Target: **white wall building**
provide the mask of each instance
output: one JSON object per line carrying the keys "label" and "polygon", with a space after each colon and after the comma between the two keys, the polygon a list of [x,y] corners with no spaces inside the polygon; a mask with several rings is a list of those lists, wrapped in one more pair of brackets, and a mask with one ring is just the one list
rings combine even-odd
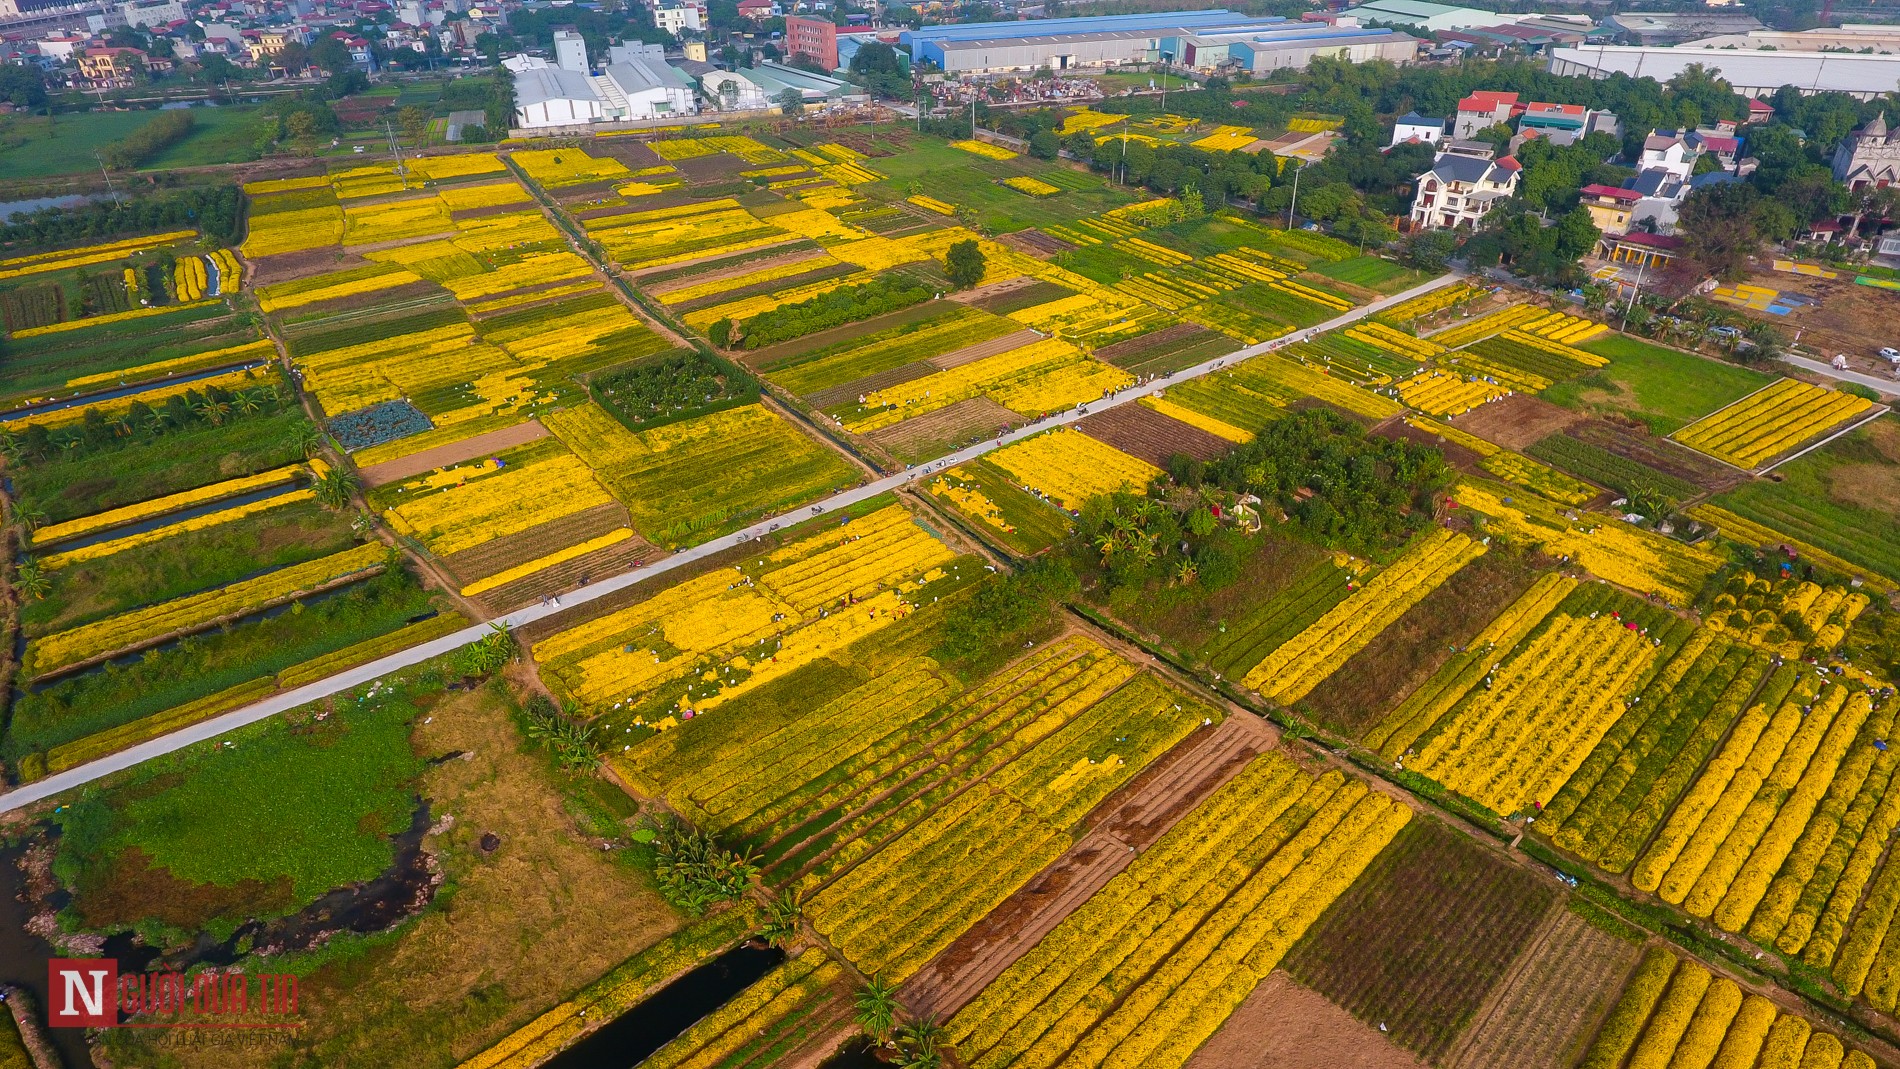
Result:
{"label": "white wall building", "polygon": [[655,24],[658,29],[675,37],[681,36],[688,31],[699,32],[702,28],[699,9],[693,5],[657,6],[652,12]]}
{"label": "white wall building", "polygon": [[741,72],[717,70],[702,75],[700,82],[710,106],[722,111],[764,109],[772,106],[764,90]]}
{"label": "white wall building", "polygon": [[1431,170],[1417,177],[1415,199],[1410,218],[1414,225],[1436,229],[1474,228],[1498,200],[1515,194],[1522,167],[1512,158],[1493,160],[1460,152],[1444,152],[1437,157]]}
{"label": "white wall building", "polygon": [[556,66],[564,70],[585,75],[591,73],[585,42],[580,33],[570,30],[556,30],[553,36]]}
{"label": "white wall building", "polygon": [[1691,146],[1686,138],[1675,133],[1657,131],[1648,136],[1645,140],[1638,168],[1639,172],[1661,170],[1684,182],[1692,175],[1699,152]]}
{"label": "white wall building", "polygon": [[1783,86],[1792,86],[1802,93],[1841,92],[1866,101],[1890,94],[1900,82],[1900,55],[1774,50],[1711,50],[1688,46],[1586,46],[1551,48],[1550,71],[1558,75],[1606,78],[1615,73],[1667,82],[1695,63],[1720,74],[1741,96],[1768,97]]}
{"label": "white wall building", "polygon": [[594,80],[585,74],[550,65],[540,60],[531,60],[538,65],[517,71],[514,76],[518,126],[529,129],[576,125],[601,121],[604,116],[603,101],[595,89]]}
{"label": "white wall building", "polygon": [[1413,141],[1425,143],[1436,143],[1445,135],[1445,125],[1444,120],[1422,116],[1415,111],[1400,117],[1396,122],[1391,144],[1395,146]]}

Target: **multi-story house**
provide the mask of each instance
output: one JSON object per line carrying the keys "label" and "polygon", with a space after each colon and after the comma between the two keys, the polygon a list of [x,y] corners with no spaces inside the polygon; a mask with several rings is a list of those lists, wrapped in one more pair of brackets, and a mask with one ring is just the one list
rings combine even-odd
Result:
{"label": "multi-story house", "polygon": [[1432,169],[1415,178],[1415,196],[1410,218],[1415,227],[1450,229],[1475,227],[1499,200],[1514,195],[1521,173],[1521,165],[1513,158],[1491,159],[1488,146],[1474,146],[1454,141],[1436,157]]}

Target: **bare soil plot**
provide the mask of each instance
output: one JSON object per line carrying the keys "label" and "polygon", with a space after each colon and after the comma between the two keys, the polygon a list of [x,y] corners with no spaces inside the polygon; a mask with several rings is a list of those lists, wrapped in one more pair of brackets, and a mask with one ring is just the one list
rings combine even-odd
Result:
{"label": "bare soil plot", "polygon": [[1453,1069],[1559,1069],[1574,1064],[1616,999],[1640,957],[1640,947],[1594,927],[1571,909],[1555,909],[1443,1064]]}
{"label": "bare soil plot", "polygon": [[547,437],[549,433],[538,421],[532,419],[523,423],[482,434],[361,469],[359,475],[365,487],[381,486],[427,472],[498,452]]}
{"label": "bare soil plot", "polygon": [[597,506],[440,559],[441,563],[465,584],[536,559],[558,550],[605,534],[630,522],[625,508],[617,503]]}
{"label": "bare soil plot", "polygon": [[871,433],[866,437],[901,459],[911,461],[931,458],[948,451],[952,447],[992,436],[1002,429],[1022,423],[1026,418],[987,398],[979,397],[965,400]]}
{"label": "bare soil plot", "polygon": [[1371,1025],[1384,1025],[1395,1043],[1434,1061],[1443,1056],[1538,929],[1557,896],[1555,886],[1530,870],[1513,865],[1466,835],[1426,816],[1414,819],[1308,932],[1282,964],[1288,973]]}
{"label": "bare soil plot", "polygon": [[293,280],[363,265],[369,262],[354,251],[345,253],[335,246],[323,246],[310,250],[248,259],[250,283],[253,287]]}
{"label": "bare soil plot", "polygon": [[1719,491],[1739,484],[1747,478],[1736,470],[1668,440],[1629,430],[1601,420],[1590,420],[1571,427],[1566,434],[1625,458],[1712,491]]}
{"label": "bare soil plot", "polygon": [[1467,474],[1478,474],[1481,470],[1480,463],[1483,458],[1476,452],[1430,432],[1413,426],[1399,417],[1394,417],[1371,428],[1369,432],[1389,439],[1400,440],[1439,449],[1450,465]]}
{"label": "bare soil plot", "polygon": [[1138,375],[1149,375],[1170,373],[1239,349],[1241,344],[1227,336],[1193,323],[1183,323],[1169,326],[1142,336],[1106,346],[1095,352],[1098,358]]}
{"label": "bare soil plot", "polygon": [[1252,715],[1234,714],[1212,729],[1197,732],[1169,751],[1096,810],[1096,827],[1018,892],[991,912],[908,982],[900,995],[913,1012],[948,1019],[1159,838],[1166,830],[1273,744],[1274,733]]}
{"label": "bare soil plot", "polygon": [[1452,646],[1462,647],[1533,584],[1538,573],[1528,562],[1500,552],[1490,552],[1466,565],[1358,651],[1306,700],[1321,723],[1355,738],[1431,676],[1452,656]]}
{"label": "bare soil plot", "polygon": [[1044,286],[1050,286],[1057,289],[1063,288],[1050,283],[1046,283],[1031,276],[1021,276],[980,286],[950,295],[950,299],[990,310],[986,302],[1003,298],[1023,290]]}
{"label": "bare soil plot", "polygon": [[1075,245],[1032,228],[997,238],[999,243],[1040,259],[1047,259],[1055,255],[1074,249]]}
{"label": "bare soil plot", "polygon": [[661,165],[664,161],[643,141],[634,137],[611,137],[607,138],[596,138],[588,145],[587,152],[596,157],[609,157],[619,160],[631,170],[638,171]]}
{"label": "bare soil plot", "polygon": [[914,361],[842,385],[814,392],[806,397],[806,401],[815,407],[823,409],[845,403],[865,394],[929,376],[937,370],[927,361]]}
{"label": "bare soil plot", "polygon": [[1186,1069],[1424,1069],[1425,1063],[1392,1043],[1389,1038],[1277,969],[1253,993],[1201,1049],[1186,1062]]}
{"label": "bare soil plot", "polygon": [[1097,415],[1088,416],[1076,424],[1083,432],[1124,452],[1164,469],[1173,455],[1183,453],[1203,461],[1222,456],[1234,448],[1234,442],[1181,422],[1140,404],[1126,404]]}
{"label": "bare soil plot", "polygon": [[1043,337],[1033,330],[1023,329],[1007,335],[960,348],[928,359],[927,363],[937,370],[949,370],[984,358],[1013,350],[1030,344]]}
{"label": "bare soil plot", "polygon": [[612,545],[565,561],[486,592],[473,599],[492,615],[537,602],[543,597],[560,594],[583,585],[585,581],[615,575],[641,564],[649,564],[667,554],[636,534]]}
{"label": "bare soil plot", "polygon": [[828,259],[828,254],[820,248],[808,248],[739,263],[697,274],[688,274],[642,286],[643,290],[656,297],[681,289],[717,281],[730,277],[748,274],[812,260]]}
{"label": "bare soil plot", "polygon": [[1515,394],[1501,400],[1488,403],[1458,417],[1455,423],[1459,429],[1510,449],[1521,449],[1538,440],[1584,421],[1582,415],[1527,394]]}

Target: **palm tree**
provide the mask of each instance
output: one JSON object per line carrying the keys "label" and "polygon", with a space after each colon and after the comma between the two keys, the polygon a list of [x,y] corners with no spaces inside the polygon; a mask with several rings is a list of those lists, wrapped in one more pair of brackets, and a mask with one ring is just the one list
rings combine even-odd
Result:
{"label": "palm tree", "polygon": [[331,467],[316,482],[314,487],[317,499],[324,507],[339,511],[349,506],[358,487],[357,481],[353,475],[343,469]]}
{"label": "palm tree", "polygon": [[299,424],[297,433],[299,450],[306,459],[316,456],[322,449],[325,436],[321,429],[311,423],[305,422]]}
{"label": "palm tree", "polygon": [[169,421],[161,412],[155,410],[148,413],[143,420],[143,429],[148,433],[154,436],[161,434],[168,425]]}
{"label": "palm tree", "polygon": [[255,415],[262,407],[262,401],[253,391],[245,390],[239,390],[234,393],[232,402],[238,411],[245,415]]}
{"label": "palm tree", "polygon": [[784,949],[799,938],[800,907],[795,892],[786,892],[773,900],[767,905],[766,918],[761,933],[770,945]]}
{"label": "palm tree", "polygon": [[213,400],[208,398],[192,406],[192,411],[201,419],[214,425],[221,425],[231,409],[230,402]]}
{"label": "palm tree", "polygon": [[895,1024],[898,1007],[895,985],[886,983],[874,974],[856,997],[855,1001],[857,1022],[862,1030],[880,1045],[888,1042]]}
{"label": "palm tree", "polygon": [[903,1069],[940,1069],[942,1062],[941,1046],[945,1031],[930,1017],[926,1016],[899,1028],[897,1038],[899,1053],[895,1063]]}
{"label": "palm tree", "polygon": [[35,558],[27,557],[22,559],[16,570],[14,585],[23,596],[31,597],[37,600],[44,600],[50,591],[50,581],[44,574],[39,562]]}
{"label": "palm tree", "polygon": [[13,522],[17,523],[29,534],[34,532],[46,521],[46,513],[29,497],[20,497],[13,502],[11,508]]}

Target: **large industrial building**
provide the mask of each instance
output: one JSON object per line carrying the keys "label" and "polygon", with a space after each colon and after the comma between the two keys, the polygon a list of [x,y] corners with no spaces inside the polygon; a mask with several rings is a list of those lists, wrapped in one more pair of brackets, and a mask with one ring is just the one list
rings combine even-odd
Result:
{"label": "large industrial building", "polygon": [[1228,66],[1252,73],[1267,73],[1280,69],[1303,69],[1316,57],[1338,58],[1354,63],[1381,60],[1404,64],[1417,58],[1418,39],[1390,29],[1301,23],[1259,31],[1191,35],[1163,40],[1162,50],[1181,64],[1208,72]]}
{"label": "large industrial building", "polygon": [[598,75],[592,72],[581,35],[567,31],[556,32],[556,62],[523,55],[511,57],[502,64],[514,74],[517,129],[546,129],[612,121],[650,119],[698,112],[692,79],[665,62],[660,46],[635,43],[611,46],[609,62]]}
{"label": "large industrial building", "polygon": [[[1872,54],[1796,50],[1783,40],[1770,49],[1704,48],[1695,43],[1673,46],[1585,46],[1552,48],[1549,68],[1553,74],[1606,78],[1616,73],[1666,82],[1694,64],[1715,72],[1743,96],[1767,97],[1784,86],[1793,86],[1802,93],[1841,92],[1866,101],[1887,95],[1900,83],[1900,55]],[[1777,34],[1779,38],[1799,37],[1795,34]]]}
{"label": "large industrial building", "polygon": [[930,62],[950,74],[978,74],[1043,69],[1060,70],[1162,62],[1164,50],[1178,61],[1178,51],[1163,44],[1189,35],[1256,32],[1287,26],[1287,20],[1278,17],[1256,18],[1224,10],[1195,11],[981,23],[934,26],[905,32],[899,40],[909,49],[913,62]]}

